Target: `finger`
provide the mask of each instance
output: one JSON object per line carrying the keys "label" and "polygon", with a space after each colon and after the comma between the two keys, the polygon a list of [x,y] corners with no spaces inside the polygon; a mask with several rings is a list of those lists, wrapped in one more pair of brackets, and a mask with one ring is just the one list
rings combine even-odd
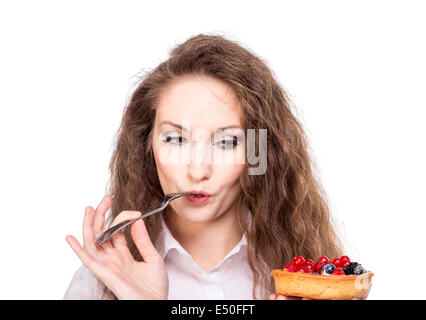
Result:
{"label": "finger", "polygon": [[97,235],[102,234],[105,221],[105,215],[109,208],[110,208],[112,200],[110,196],[109,195],[105,195],[97,207],[95,211],[95,215],[94,226],[95,234]]}
{"label": "finger", "polygon": [[91,270],[93,269],[93,260],[89,254],[84,249],[79,242],[74,236],[69,235],[65,237],[67,242],[68,243],[74,252],[79,258],[85,266]]}
{"label": "finger", "polygon": [[276,300],[277,299],[277,295],[274,293],[273,293],[269,296],[269,300]]}
{"label": "finger", "polygon": [[105,266],[100,266],[94,258],[83,248],[79,242],[74,236],[69,235],[66,236],[66,240],[74,252],[79,258],[82,262],[85,267],[86,267],[103,282],[106,283],[106,279],[112,279],[110,274]]}
{"label": "finger", "polygon": [[156,263],[162,259],[160,255],[152,243],[148,233],[144,222],[140,219],[135,222],[131,227],[131,235],[134,241],[136,246],[143,258],[145,262],[150,263]]}
{"label": "finger", "polygon": [[[123,211],[118,215],[116,216],[111,225],[111,227],[125,221],[132,220],[141,216],[141,213],[138,211]],[[115,233],[110,240],[114,248],[125,247],[127,248],[127,244],[123,233],[122,230],[120,231]]]}
{"label": "finger", "polygon": [[84,247],[86,247],[90,250],[96,250],[95,236],[93,226],[94,228],[94,211],[92,207],[88,206],[89,207],[86,207],[84,219],[83,224],[83,237]]}
{"label": "finger", "polygon": [[102,222],[99,222],[99,216],[96,211],[102,204],[102,200],[95,211],[91,206],[89,210],[93,211],[94,219],[93,231],[95,236],[96,248],[99,249],[108,249],[112,248],[112,245],[110,241],[103,243],[100,247],[97,243],[96,239],[102,234],[105,221],[104,218],[105,213],[101,214],[102,218]]}
{"label": "finger", "polygon": [[287,296],[279,295],[277,299],[280,300],[302,300],[302,297],[294,296]]}

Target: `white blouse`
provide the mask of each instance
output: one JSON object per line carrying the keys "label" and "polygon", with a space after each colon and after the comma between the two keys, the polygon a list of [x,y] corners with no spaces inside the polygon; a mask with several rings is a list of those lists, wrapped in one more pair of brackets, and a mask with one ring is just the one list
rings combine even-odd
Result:
{"label": "white blouse", "polygon": [[[238,244],[226,255],[224,259],[208,272],[201,269],[194,261],[191,256],[178,242],[172,235],[163,221],[164,237],[164,249],[160,253],[164,260],[169,280],[169,288],[168,299],[208,299],[227,300],[231,299],[252,300],[253,275],[247,260],[247,242],[245,234]],[[81,300],[102,299],[109,299],[107,298],[102,298],[100,282],[92,272],[84,266],[81,266],[74,275],[64,296],[64,299],[77,299]]]}

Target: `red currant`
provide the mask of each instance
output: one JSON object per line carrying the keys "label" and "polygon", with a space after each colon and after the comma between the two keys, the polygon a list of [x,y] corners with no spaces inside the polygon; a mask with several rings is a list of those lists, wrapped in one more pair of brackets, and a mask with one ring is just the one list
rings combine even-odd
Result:
{"label": "red currant", "polygon": [[343,261],[341,260],[340,266],[341,268],[345,268],[349,266],[348,265],[350,264],[350,261]]}
{"label": "red currant", "polygon": [[306,273],[313,273],[313,267],[311,265],[307,265],[302,267],[297,271],[301,272]]}
{"label": "red currant", "polygon": [[288,268],[287,269],[288,272],[296,272],[298,271],[296,267],[292,264],[289,264]]}
{"label": "red currant", "polygon": [[301,256],[298,256],[294,257],[292,262],[293,262],[294,265],[298,268],[302,267],[304,263],[304,258]]}
{"label": "red currant", "polygon": [[291,264],[290,263],[286,263],[283,268],[284,269],[288,269]]}
{"label": "red currant", "polygon": [[332,264],[333,264],[337,267],[341,267],[341,260],[338,258],[336,258],[332,260]]}
{"label": "red currant", "polygon": [[345,274],[342,268],[339,267],[337,268],[333,271],[332,275],[345,275]]}
{"label": "red currant", "polygon": [[342,261],[350,263],[351,261],[349,257],[347,256],[341,256],[340,259]]}
{"label": "red currant", "polygon": [[312,260],[310,259],[306,259],[304,263],[305,266],[308,265],[314,266],[314,264]]}
{"label": "red currant", "polygon": [[327,264],[329,261],[328,257],[324,256],[323,256],[317,261],[319,262],[323,262],[321,263]]}
{"label": "red currant", "polygon": [[315,271],[319,274],[323,273],[322,272],[322,268],[323,268],[325,264],[322,262],[317,262],[314,266],[314,271]]}
{"label": "red currant", "polygon": [[304,267],[305,271],[303,272],[308,273],[312,273],[314,272],[314,268],[313,265],[307,264],[309,265],[305,265]]}

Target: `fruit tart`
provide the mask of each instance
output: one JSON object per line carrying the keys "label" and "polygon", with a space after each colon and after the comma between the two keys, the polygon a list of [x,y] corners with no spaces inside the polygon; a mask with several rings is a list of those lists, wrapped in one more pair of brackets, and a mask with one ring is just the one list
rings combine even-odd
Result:
{"label": "fruit tart", "polygon": [[364,269],[362,265],[356,262],[352,262],[348,256],[344,256],[330,260],[324,256],[314,263],[311,259],[305,259],[301,256],[297,256],[293,258],[292,263],[286,263],[283,269],[277,269],[270,271],[275,281],[275,293],[286,296],[303,297],[313,299],[342,300],[353,299],[366,299],[369,293],[372,283],[373,273]]}

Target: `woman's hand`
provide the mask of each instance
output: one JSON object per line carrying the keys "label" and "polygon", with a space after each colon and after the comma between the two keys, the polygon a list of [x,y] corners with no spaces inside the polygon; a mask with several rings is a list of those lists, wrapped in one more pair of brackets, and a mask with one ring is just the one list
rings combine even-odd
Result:
{"label": "woman's hand", "polygon": [[[84,244],[83,248],[74,236],[68,235],[66,240],[70,246],[86,267],[95,275],[115,294],[118,299],[167,299],[168,293],[168,279],[163,259],[153,245],[150,239],[143,220],[138,220],[131,225],[131,235],[144,261],[140,262],[134,259],[127,246],[124,235],[121,231],[116,233],[112,238],[101,246],[97,245],[95,240],[98,235],[102,233],[105,220],[105,215],[111,204],[111,197],[105,196],[95,211],[91,206],[86,208],[83,226],[83,238]],[[137,211],[122,211],[111,224],[115,225],[123,221],[136,218],[142,214]]]}
{"label": "woman's hand", "polygon": [[269,300],[313,300],[308,298],[294,297],[279,295],[275,294],[277,293],[273,293],[269,296]]}

